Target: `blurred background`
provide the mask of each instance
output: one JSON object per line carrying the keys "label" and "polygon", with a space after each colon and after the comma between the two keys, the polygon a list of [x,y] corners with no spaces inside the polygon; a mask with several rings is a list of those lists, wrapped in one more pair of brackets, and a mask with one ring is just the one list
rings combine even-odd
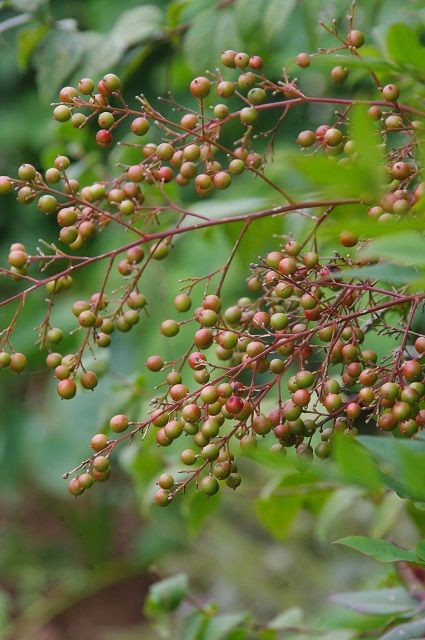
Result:
{"label": "blurred background", "polygon": [[[16,640],[124,640],[157,638],[159,632],[147,625],[142,607],[148,587],[156,578],[182,571],[189,575],[192,591],[201,602],[216,602],[222,610],[251,610],[261,621],[290,606],[301,605],[309,617],[323,617],[329,594],[370,582],[370,563],[328,544],[346,533],[363,533],[395,522],[404,507],[396,497],[383,514],[356,487],[339,497],[335,508],[324,510],[331,488],[312,475],[290,475],[282,495],[268,501],[274,470],[242,461],[251,478],[239,492],[209,499],[189,494],[184,501],[165,510],[150,506],[156,479],[163,467],[176,468],[175,452],[159,450],[148,440],[122,449],[114,462],[113,480],[75,501],[68,495],[61,475],[87,455],[90,436],[102,429],[111,415],[122,411],[142,420],[153,390],[143,365],[148,355],[159,352],[168,358],[183,351],[185,331],[168,346],[157,330],[161,320],[170,316],[179,278],[206,273],[225,262],[235,231],[221,229],[177,241],[171,257],[148,272],[144,285],[150,315],[128,335],[120,336],[107,354],[104,350],[90,366],[100,374],[97,391],[81,393],[70,403],[61,402],[35,343],[34,326],[43,318],[43,295],[31,297],[18,323],[13,345],[29,357],[29,371],[19,377],[5,370],[0,375],[0,637]],[[117,162],[134,162],[136,151],[124,147],[103,151],[94,142],[93,130],[78,131],[52,121],[50,105],[61,87],[88,75],[98,80],[108,70],[121,76],[129,104],[142,91],[151,102],[171,91],[176,101],[186,104],[188,82],[206,68],[215,69],[221,50],[230,48],[264,56],[269,77],[280,79],[283,67],[296,76],[295,54],[329,45],[329,38],[317,23],[335,18],[342,25],[351,3],[338,0],[120,0],[12,0],[0,3],[0,174],[13,175],[23,161],[45,170],[59,152],[72,157],[74,174],[83,184],[115,175]],[[393,23],[425,24],[424,0],[359,0],[355,24],[367,34],[366,54],[385,57],[385,35]],[[10,242],[22,242],[34,250],[40,238],[56,239],[55,225],[37,212],[35,206],[19,207],[12,196],[0,199],[0,259],[5,264]],[[190,189],[171,195],[191,206],[217,213],[252,210],[273,201],[263,184],[243,178],[228,193],[199,204]],[[292,230],[276,221],[265,223],[245,240],[223,292],[228,303],[247,293],[248,262],[274,245],[272,234]],[[294,146],[294,128],[315,128],[330,111],[317,109],[292,114],[276,143],[273,175],[285,176],[284,158],[286,149]],[[101,278],[101,264],[76,279],[72,293],[59,297],[55,312],[57,325],[70,330],[72,301],[90,295]],[[303,75],[307,93],[328,91],[330,62],[325,60]],[[362,95],[371,83],[361,69],[353,68],[344,85],[331,88],[333,92]],[[408,545],[416,533],[407,519],[391,534]],[[103,234],[89,250],[98,253],[123,239]],[[0,279],[0,299],[12,294],[13,284]],[[1,308],[0,327],[5,326],[10,313]],[[79,336],[66,338],[70,352]]]}

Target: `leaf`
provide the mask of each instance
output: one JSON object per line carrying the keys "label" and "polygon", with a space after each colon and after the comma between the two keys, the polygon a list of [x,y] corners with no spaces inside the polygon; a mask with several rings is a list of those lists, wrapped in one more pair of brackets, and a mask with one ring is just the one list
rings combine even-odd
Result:
{"label": "leaf", "polygon": [[35,59],[35,65],[37,73],[37,82],[39,90],[43,98],[50,99],[56,95],[57,91],[65,82],[80,62],[84,53],[84,43],[80,33],[68,31],[51,30],[43,40],[41,48],[36,52]]}
{"label": "leaf", "polygon": [[78,76],[96,77],[109,70],[118,63],[125,51],[125,43],[119,38],[110,34],[106,37],[99,33],[86,31],[81,35],[85,51],[83,64],[78,68]]}
{"label": "leaf", "polygon": [[361,174],[365,190],[370,194],[377,197],[381,189],[381,185],[383,176],[383,154],[373,142],[378,143],[379,139],[378,137],[379,131],[377,123],[371,120],[367,113],[367,107],[363,105],[354,105],[351,114],[351,127],[350,131],[356,152],[358,153],[358,159],[356,163],[356,168]]}
{"label": "leaf", "polygon": [[186,523],[188,531],[192,536],[197,533],[208,518],[217,508],[220,502],[220,495],[208,496],[200,492],[195,492],[191,500],[188,495],[182,506],[182,513]]}
{"label": "leaf", "polygon": [[275,617],[267,624],[268,628],[276,630],[280,630],[296,626],[301,625],[303,618],[303,610],[299,607],[292,607],[282,612]]}
{"label": "leaf", "polygon": [[364,492],[362,489],[354,487],[343,487],[343,488],[336,490],[326,502],[319,514],[315,528],[315,532],[319,540],[323,542],[327,539],[331,528],[337,518],[346,510],[351,508],[353,504]]}
{"label": "leaf", "polygon": [[425,631],[425,618],[407,623],[402,624],[395,627],[380,637],[380,640],[419,640],[424,637]]}
{"label": "leaf", "polygon": [[241,613],[233,613],[216,615],[211,620],[201,640],[222,640],[233,630],[240,626],[250,615],[242,611]]}
{"label": "leaf", "polygon": [[31,56],[36,48],[41,42],[49,30],[49,26],[42,24],[44,25],[39,25],[22,30],[18,35],[17,40],[18,49],[17,56],[19,66],[22,70],[26,70]]}
{"label": "leaf", "polygon": [[304,501],[303,497],[295,496],[269,496],[271,497],[259,499],[256,504],[256,511],[259,518],[262,523],[275,538],[279,540],[283,540],[289,530],[291,525],[299,513],[303,505]]}
{"label": "leaf", "polygon": [[115,39],[121,40],[125,48],[141,43],[159,36],[163,32],[164,24],[164,15],[159,7],[152,5],[144,5],[142,6],[137,6],[122,13],[111,32],[111,37]]}
{"label": "leaf", "polygon": [[398,587],[397,588],[381,589],[378,591],[366,591],[339,593],[331,595],[331,601],[354,611],[371,615],[382,615],[411,612],[415,610],[417,603],[404,588]]}
{"label": "leaf", "polygon": [[271,39],[275,37],[279,34],[283,36],[284,34],[280,33],[285,25],[286,25],[289,18],[297,3],[297,0],[286,0],[283,4],[281,0],[267,0],[262,20],[263,32],[266,35],[267,39]]}
{"label": "leaf", "polygon": [[204,640],[204,633],[209,622],[203,613],[195,610],[194,612],[185,617],[180,628],[177,640]]}
{"label": "leaf", "polygon": [[415,551],[418,556],[423,560],[425,561],[425,540],[421,540],[416,546]]}
{"label": "leaf", "polygon": [[387,258],[396,263],[421,266],[425,264],[425,238],[418,233],[412,231],[408,232],[398,233],[377,238],[370,242],[366,248],[362,251],[363,255],[374,257]]}
{"label": "leaf", "polygon": [[339,437],[335,438],[333,447],[334,451],[334,458],[344,478],[356,484],[372,489],[378,489],[381,485],[381,480],[379,468],[376,463],[370,455],[366,448],[351,438],[342,434],[338,434]]}
{"label": "leaf", "polygon": [[387,534],[398,520],[405,504],[403,500],[394,492],[389,492],[388,491],[375,511],[370,531],[370,536],[374,538],[379,538]]}
{"label": "leaf", "polygon": [[175,611],[186,596],[188,591],[188,576],[184,573],[179,573],[175,575],[157,582],[150,587],[144,608],[147,614],[153,616],[166,612]]}
{"label": "leaf", "polygon": [[387,36],[387,46],[388,52],[393,60],[400,63],[410,64],[421,73],[425,73],[425,49],[420,42],[418,33],[408,25],[404,23],[390,25]]}
{"label": "leaf", "polygon": [[348,269],[334,275],[334,279],[340,279],[357,277],[361,279],[372,279],[399,284],[408,284],[418,279],[419,273],[416,268],[392,264],[388,262],[370,265],[365,267],[354,269]]}
{"label": "leaf", "polygon": [[[194,70],[204,70],[209,67],[215,68],[219,56],[222,51],[229,48],[240,50],[242,46],[240,39],[237,33],[234,16],[234,12],[230,10],[222,10],[218,11],[215,7],[211,7],[196,15],[185,38],[183,48],[187,61]],[[211,38],[211,33],[214,33],[214,38]]]}
{"label": "leaf", "polygon": [[335,541],[335,544],[341,544],[352,548],[366,555],[371,557],[380,562],[392,562],[403,561],[420,563],[420,560],[415,553],[402,548],[386,540],[378,540],[359,535],[345,537]]}
{"label": "leaf", "polygon": [[20,11],[25,11],[33,13],[43,5],[47,3],[47,0],[12,0],[10,3],[11,6]]}

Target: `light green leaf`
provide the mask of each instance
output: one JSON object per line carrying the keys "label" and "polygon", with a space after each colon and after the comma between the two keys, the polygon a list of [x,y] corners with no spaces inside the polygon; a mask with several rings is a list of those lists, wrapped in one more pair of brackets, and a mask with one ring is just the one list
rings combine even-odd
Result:
{"label": "light green leaf", "polygon": [[177,640],[204,640],[205,636],[204,634],[209,622],[205,615],[197,610],[185,617],[180,628]]}
{"label": "light green leaf", "polygon": [[362,254],[371,257],[376,257],[387,258],[395,263],[420,266],[425,265],[425,237],[413,231],[408,231],[401,233],[397,233],[374,239],[368,245],[362,252]]}
{"label": "light green leaf", "polygon": [[377,591],[367,591],[340,593],[331,595],[331,601],[351,610],[371,615],[382,615],[411,612],[415,610],[416,606],[416,602],[404,588],[399,587],[397,588],[381,589]]}
{"label": "light green leaf", "polygon": [[388,533],[397,521],[406,503],[394,492],[387,492],[383,499],[375,511],[372,524],[370,530],[370,536],[374,538],[380,538]]}
{"label": "light green leaf", "polygon": [[421,640],[425,633],[425,618],[411,622],[402,624],[395,627],[380,637],[380,640]]}
{"label": "light green leaf", "polygon": [[85,50],[83,38],[79,32],[52,30],[44,39],[40,48],[35,55],[35,65],[37,73],[37,82],[40,93],[44,99],[51,99],[56,95],[57,91],[65,82],[79,64]]}
{"label": "light green leaf", "polygon": [[100,33],[86,31],[82,35],[85,52],[84,59],[81,66],[78,68],[76,80],[81,77],[85,76],[90,77],[98,77],[103,73],[110,70],[119,62],[125,51],[125,43],[117,37],[110,35],[106,38]]}
{"label": "light green leaf", "polygon": [[285,629],[289,627],[294,627],[302,624],[303,618],[303,610],[299,607],[292,607],[282,612],[272,619],[267,625],[270,629],[279,630]]}
{"label": "light green leaf", "polygon": [[211,620],[201,640],[224,640],[229,633],[241,625],[250,615],[242,611],[241,613],[233,613],[216,615]]}
{"label": "light green leaf", "polygon": [[[237,50],[241,48],[241,42],[236,30],[234,12],[230,10],[224,10],[218,11],[214,6],[196,15],[186,36],[184,43],[184,51],[188,62],[195,71],[203,71],[207,68],[216,68],[218,57],[223,50],[231,48]],[[214,33],[214,38],[210,38],[212,33]]]}
{"label": "light green leaf", "polygon": [[416,546],[415,551],[418,556],[423,560],[425,561],[425,540],[421,540]]}
{"label": "light green leaf", "polygon": [[326,502],[319,514],[315,528],[315,532],[319,540],[323,542],[326,540],[334,523],[346,509],[351,509],[352,506],[365,491],[356,487],[343,487],[343,488],[336,490]]}
{"label": "light green leaf", "polygon": [[387,48],[390,55],[393,60],[399,63],[411,64],[419,72],[425,73],[425,49],[420,42],[418,33],[411,27],[404,23],[390,25],[387,36]]}
{"label": "light green leaf", "polygon": [[197,533],[208,518],[217,508],[220,502],[220,495],[207,496],[200,492],[195,492],[191,498],[188,495],[182,505],[182,514],[185,519],[186,525],[189,532],[192,536]]}
{"label": "light green leaf", "polygon": [[372,489],[378,489],[381,485],[381,478],[379,469],[377,465],[366,449],[356,441],[342,434],[338,434],[333,443],[334,458],[344,478],[356,484]]}
{"label": "light green leaf", "polygon": [[335,541],[335,544],[341,544],[352,548],[366,555],[371,557],[380,562],[395,562],[399,561],[418,562],[419,558],[415,553],[402,548],[386,540],[378,540],[362,536],[348,536]]}
{"label": "light green leaf", "polygon": [[262,22],[263,27],[263,31],[267,39],[271,39],[279,35],[284,36],[283,30],[289,18],[297,3],[297,0],[286,0],[283,4],[281,0],[267,0],[265,6]]}
{"label": "light green leaf", "polygon": [[299,513],[304,503],[304,498],[297,496],[271,496],[264,499],[259,499],[256,504],[256,511],[259,518],[263,524],[276,539],[283,540],[289,530],[291,525]]}
{"label": "light green leaf", "polygon": [[156,37],[162,33],[164,26],[164,15],[159,7],[152,5],[144,5],[132,8],[122,13],[111,32],[111,37],[122,41],[125,47],[130,47]]}
{"label": "light green leaf", "polygon": [[188,576],[182,572],[175,575],[157,582],[150,587],[144,608],[146,613],[153,616],[163,613],[175,610],[181,603],[186,596],[188,591]]}
{"label": "light green leaf", "polygon": [[356,269],[348,269],[334,275],[334,279],[341,279],[357,277],[363,279],[372,279],[395,283],[398,284],[408,284],[417,280],[420,273],[416,268],[392,264],[390,263],[379,263]]}
{"label": "light green leaf", "polygon": [[377,197],[381,189],[384,165],[382,152],[378,148],[378,143],[380,139],[378,126],[376,122],[373,122],[367,113],[367,106],[358,104],[353,106],[351,113],[351,127],[350,131],[351,137],[354,142],[355,149],[358,154],[357,168],[362,177],[365,191],[373,196]]}
{"label": "light green leaf", "polygon": [[31,56],[36,48],[41,42],[49,30],[49,26],[43,24],[24,29],[19,33],[17,39],[18,49],[17,53],[18,59],[18,63],[21,69],[26,70]]}

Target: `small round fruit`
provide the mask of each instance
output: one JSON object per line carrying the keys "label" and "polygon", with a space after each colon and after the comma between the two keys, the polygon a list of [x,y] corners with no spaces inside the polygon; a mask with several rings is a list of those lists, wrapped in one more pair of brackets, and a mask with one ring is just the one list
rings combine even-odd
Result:
{"label": "small round fruit", "polygon": [[211,83],[208,78],[203,76],[199,76],[192,80],[190,84],[190,91],[193,96],[199,99],[203,99],[209,94],[211,87]]}
{"label": "small round fruit", "polygon": [[117,414],[111,418],[109,423],[110,429],[116,433],[120,433],[125,431],[129,425],[129,421],[127,416],[123,414]]}
{"label": "small round fruit", "polygon": [[385,100],[393,102],[397,100],[400,94],[400,91],[397,85],[393,84],[388,84],[383,87],[382,92],[383,97]]}
{"label": "small round fruit", "polygon": [[219,491],[219,483],[217,479],[212,475],[208,475],[201,480],[200,485],[201,490],[207,495],[211,496],[215,494]]}
{"label": "small round fruit", "polygon": [[76,394],[77,389],[75,381],[70,378],[62,380],[58,383],[57,388],[57,392],[59,396],[63,399],[72,399]]}
{"label": "small round fruit", "polygon": [[96,134],[96,141],[99,146],[105,147],[109,146],[112,142],[112,134],[106,129],[100,129]]}
{"label": "small round fruit", "polygon": [[27,358],[23,353],[15,352],[10,357],[9,368],[18,373],[20,373],[24,370],[27,365]]}
{"label": "small round fruit", "polygon": [[304,68],[306,68],[310,66],[311,62],[311,57],[308,53],[304,52],[302,52],[297,55],[296,59],[296,63],[299,67]]}

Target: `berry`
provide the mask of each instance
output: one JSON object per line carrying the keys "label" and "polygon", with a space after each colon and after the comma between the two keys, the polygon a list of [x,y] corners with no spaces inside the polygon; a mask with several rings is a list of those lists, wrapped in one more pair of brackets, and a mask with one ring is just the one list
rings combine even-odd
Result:
{"label": "berry", "polygon": [[397,100],[400,94],[400,91],[397,85],[391,84],[387,84],[389,85],[384,86],[382,90],[382,95],[385,100],[393,102]]}
{"label": "berry", "polygon": [[77,388],[75,383],[73,379],[69,378],[62,380],[58,383],[57,388],[57,392],[59,396],[63,399],[72,399],[76,394]]}
{"label": "berry", "polygon": [[112,142],[112,134],[106,129],[100,129],[96,134],[96,141],[99,146],[105,147],[109,146]]}
{"label": "berry", "polygon": [[311,62],[311,57],[308,53],[302,52],[297,55],[296,59],[296,63],[299,67],[304,68],[306,68],[310,66]]}
{"label": "berry", "polygon": [[145,135],[148,131],[150,127],[149,122],[146,117],[136,117],[131,123],[131,131],[135,134],[139,136],[141,136]]}
{"label": "berry", "polygon": [[53,118],[59,122],[64,122],[68,121],[71,117],[71,110],[65,105],[58,105],[53,111]]}
{"label": "berry", "polygon": [[[23,353],[15,352],[10,357],[9,364],[9,368],[15,372],[20,373],[24,370],[27,365],[27,358]],[[3,357],[3,361],[7,360],[7,357]]]}
{"label": "berry", "polygon": [[348,69],[344,67],[340,66],[336,66],[332,69],[330,74],[333,81],[339,83],[343,82],[346,78],[348,74]]}
{"label": "berry", "polygon": [[358,48],[362,46],[364,44],[365,38],[363,32],[353,29],[355,30],[352,30],[348,33],[347,42],[350,46]]}
{"label": "berry", "polygon": [[190,91],[193,96],[199,99],[203,99],[209,94],[211,87],[211,83],[205,76],[200,76],[191,81],[190,86]]}
{"label": "berry", "polygon": [[208,496],[212,496],[219,491],[219,484],[217,479],[213,475],[208,475],[201,480],[200,485],[201,490]]}
{"label": "berry", "polygon": [[163,335],[167,337],[173,337],[179,333],[180,328],[179,324],[175,321],[170,319],[171,320],[166,320],[162,322],[160,326],[160,330]]}
{"label": "berry", "polygon": [[147,358],[146,365],[149,370],[153,372],[157,372],[161,370],[162,369],[164,365],[164,361],[163,360],[160,356],[153,355]]}
{"label": "berry", "polygon": [[342,246],[347,247],[353,247],[357,244],[359,239],[358,235],[352,232],[348,231],[342,231],[339,236],[339,240]]}
{"label": "berry", "polygon": [[90,78],[83,78],[79,81],[78,85],[78,89],[81,94],[85,95],[89,95],[93,92],[94,88],[94,81]]}
{"label": "berry", "polygon": [[90,444],[91,448],[96,452],[101,451],[106,447],[108,440],[107,436],[103,433],[99,433],[92,437]]}

